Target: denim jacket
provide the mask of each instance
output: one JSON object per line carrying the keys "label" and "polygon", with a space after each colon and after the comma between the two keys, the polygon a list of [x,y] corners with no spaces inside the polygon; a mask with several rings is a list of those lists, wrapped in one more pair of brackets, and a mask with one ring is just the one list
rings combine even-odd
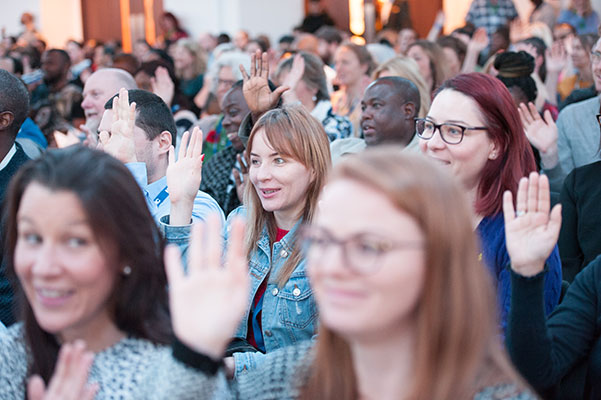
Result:
{"label": "denim jacket", "polygon": [[[302,259],[283,287],[278,287],[277,278],[281,269],[292,252],[293,246],[292,240],[300,224],[300,220],[287,235],[271,248],[267,228],[263,230],[256,249],[250,256],[249,269],[251,280],[251,288],[247,308],[241,323],[235,336],[241,338],[247,338],[249,318],[252,303],[258,289],[264,279],[268,279],[263,301],[261,321],[264,342],[267,355],[259,352],[234,353],[234,357],[236,369],[235,374],[255,368],[265,360],[269,353],[277,349],[295,344],[301,341],[313,339],[317,329],[317,308],[306,272],[306,262]],[[230,225],[233,216],[246,214],[245,207],[239,207],[228,216],[225,235],[227,240]]]}

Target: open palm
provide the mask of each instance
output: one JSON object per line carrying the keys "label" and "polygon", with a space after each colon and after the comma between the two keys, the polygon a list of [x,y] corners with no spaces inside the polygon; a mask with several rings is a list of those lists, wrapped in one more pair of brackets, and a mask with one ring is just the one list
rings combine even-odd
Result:
{"label": "open palm", "polygon": [[239,218],[232,221],[230,238],[224,265],[222,265],[222,238],[220,221],[218,215],[211,215],[206,224],[198,223],[194,225],[190,247],[189,270],[187,276],[184,272],[178,249],[170,246],[164,256],[169,284],[170,307],[174,331],[179,340],[197,351],[220,360],[226,348],[242,318],[247,306],[249,289],[248,266],[244,250],[244,224]]}
{"label": "open palm", "polygon": [[257,50],[257,52],[251,56],[251,63],[250,76],[241,65],[240,68],[243,78],[243,93],[246,103],[253,114],[262,114],[275,107],[282,93],[289,88],[281,86],[272,91],[269,87],[269,66],[268,55]]}
{"label": "open palm", "polygon": [[531,144],[535,147],[542,153],[547,153],[554,150],[557,147],[558,131],[557,127],[549,111],[547,109],[544,114],[544,120],[539,114],[534,104],[530,102],[527,107],[523,102],[518,109],[524,128],[527,137]]}
{"label": "open palm", "polygon": [[504,192],[503,207],[505,223],[506,245],[511,261],[512,269],[521,275],[528,276],[536,275],[544,269],[544,264],[557,242],[561,223],[561,205],[556,205],[550,213],[550,195],[548,177],[532,172],[528,178],[522,178],[519,183],[515,210],[511,191]]}

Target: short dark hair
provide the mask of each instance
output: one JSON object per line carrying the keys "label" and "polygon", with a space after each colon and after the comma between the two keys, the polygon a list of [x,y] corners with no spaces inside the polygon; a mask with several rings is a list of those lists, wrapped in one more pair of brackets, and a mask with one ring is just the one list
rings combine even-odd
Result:
{"label": "short dark hair", "polygon": [[417,117],[419,112],[421,103],[419,90],[415,84],[411,80],[397,76],[388,76],[379,78],[372,82],[371,86],[378,84],[385,84],[389,85],[396,97],[400,98],[403,104],[410,103],[414,104],[415,112],[413,117]]}
{"label": "short dark hair", "polygon": [[284,35],[279,39],[278,43],[285,43],[292,44],[294,41],[294,36],[290,35]]}
{"label": "short dark hair", "polygon": [[546,51],[547,47],[544,41],[537,37],[529,37],[519,42],[531,45],[535,48],[537,56],[542,56],[543,61],[539,68],[538,74],[541,80],[545,83],[547,71],[546,66]]}
{"label": "short dark hair", "polygon": [[69,56],[67,52],[61,49],[59,49],[53,48],[46,51],[47,55],[54,54],[58,54],[59,56],[62,60],[64,64],[65,65],[69,66],[71,65],[71,61]]}
{"label": "short dark hair", "polygon": [[315,32],[315,36],[319,39],[325,40],[328,44],[334,43],[338,44],[342,43],[343,39],[341,33],[337,28],[330,26],[324,25]]}
{"label": "short dark hair", "polygon": [[529,102],[534,102],[537,96],[537,89],[535,81],[531,76],[535,68],[535,61],[533,57],[525,51],[513,52],[503,52],[497,55],[494,62],[494,68],[498,71],[497,78],[509,89],[513,87],[519,88]]}
{"label": "short dark hair", "polygon": [[[47,383],[53,373],[60,345],[54,336],[40,327],[20,285],[16,281],[14,254],[18,236],[17,216],[24,193],[31,184],[37,183],[53,191],[69,191],[79,199],[93,233],[99,244],[115,250],[118,265],[112,265],[115,281],[109,300],[112,320],[118,328],[129,336],[145,339],[155,343],[166,344],[170,339],[170,328],[167,297],[165,288],[167,283],[162,259],[164,246],[164,241],[135,180],[125,165],[106,153],[81,146],[72,146],[62,149],[50,150],[37,159],[29,162],[21,168],[13,178],[8,192],[6,205],[7,239],[6,254],[9,277],[13,279],[24,325],[25,338],[31,359],[28,374],[40,374]],[[130,267],[129,275],[121,277],[120,270],[126,266]]]}
{"label": "short dark hair", "polygon": [[[158,96],[150,92],[138,89],[130,89],[128,92],[130,104],[135,102],[137,114],[136,116],[135,125],[144,130],[149,140],[153,140],[164,131],[168,131],[172,137],[172,142],[175,147],[176,135],[177,131],[172,113],[164,101]],[[105,103],[105,109],[112,109],[113,99],[119,95],[117,93]]]}
{"label": "short dark hair", "polygon": [[229,43],[231,42],[231,40],[230,36],[226,33],[220,33],[217,38],[217,42],[218,44]]}
{"label": "short dark hair", "polygon": [[29,110],[29,93],[24,83],[14,75],[5,70],[0,70],[0,112],[12,112],[14,120],[12,124],[7,130],[12,137],[15,138],[22,124],[28,116]]}

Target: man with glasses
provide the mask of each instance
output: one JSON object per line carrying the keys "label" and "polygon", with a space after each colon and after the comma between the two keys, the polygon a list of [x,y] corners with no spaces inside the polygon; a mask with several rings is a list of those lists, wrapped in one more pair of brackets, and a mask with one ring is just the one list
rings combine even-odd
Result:
{"label": "man with glasses", "polygon": [[[566,176],[575,168],[600,160],[599,147],[600,136],[597,116],[600,106],[600,100],[598,95],[590,99],[570,105],[561,111],[557,121],[558,137],[556,146],[552,146],[545,154],[541,153],[542,165],[543,170],[549,177],[552,191],[559,192]],[[594,84],[597,94],[601,93],[601,39],[596,42],[591,53],[591,66],[593,74]]]}

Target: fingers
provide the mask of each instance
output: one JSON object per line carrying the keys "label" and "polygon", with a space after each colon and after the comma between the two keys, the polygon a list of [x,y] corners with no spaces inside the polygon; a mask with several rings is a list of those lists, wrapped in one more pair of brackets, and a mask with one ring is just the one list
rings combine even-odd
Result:
{"label": "fingers", "polygon": [[173,145],[171,145],[168,152],[168,165],[174,165],[176,161],[175,158],[175,150]]}
{"label": "fingers", "polygon": [[234,169],[233,167],[232,172],[236,186],[240,186],[242,184],[242,180],[240,174],[240,173],[235,167]]}
{"label": "fingers", "polygon": [[256,75],[256,69],[257,55],[258,53],[260,58],[260,51],[258,50],[253,54],[251,54],[250,76],[251,77],[257,76]]}
{"label": "fingers", "polygon": [[269,77],[269,63],[268,56],[267,52],[263,52],[261,58],[261,69],[262,67],[261,73],[262,71],[261,76],[266,79],[270,78]]}
{"label": "fingers", "polygon": [[527,208],[528,190],[528,178],[524,177],[519,180],[518,190],[516,197],[516,214],[520,215],[526,212]]}
{"label": "fingers", "polygon": [[555,205],[551,211],[550,217],[547,226],[548,231],[552,236],[556,242],[559,236],[561,226],[562,216],[562,211],[561,204]]}
{"label": "fingers", "polygon": [[118,95],[114,97],[113,96],[112,108],[113,116],[113,120],[112,122],[113,124],[119,121],[119,95]]}
{"label": "fingers", "polygon": [[243,174],[247,174],[248,172],[248,168],[245,162],[245,160],[242,154],[237,154],[236,158],[237,158],[238,163],[240,166],[240,172]]}
{"label": "fingers", "polygon": [[188,146],[188,142],[190,138],[190,134],[187,130],[182,136],[182,137],[178,153],[178,159],[182,159],[184,158],[186,154],[186,150]]}
{"label": "fingers", "polygon": [[110,139],[110,134],[106,131],[101,131],[99,135],[99,145],[103,146],[103,147],[107,145]]}
{"label": "fingers", "polygon": [[[242,64],[240,64],[239,67],[239,69],[243,77],[243,82],[246,83],[250,78],[247,72]],[[253,63],[251,61],[251,69]]]}
{"label": "fingers", "polygon": [[151,87],[153,93],[156,93],[157,89],[157,79],[155,77],[151,77],[150,79]]}
{"label": "fingers", "polygon": [[516,218],[513,203],[513,197],[511,191],[508,190],[504,192],[503,197],[503,210],[505,223],[506,227],[512,221]]}
{"label": "fingers", "polygon": [[527,207],[526,212],[538,212],[538,201],[539,177],[536,172],[532,172],[529,176],[528,182],[527,203]]}
{"label": "fingers", "polygon": [[[276,88],[273,93],[274,97],[274,99],[279,99],[284,92],[290,89],[289,87],[285,86],[280,86]],[[274,102],[275,104],[275,101]]]}
{"label": "fingers", "polygon": [[28,400],[43,400],[45,392],[45,385],[43,379],[38,375],[33,375],[29,380],[27,387],[27,395]]}
{"label": "fingers", "polygon": [[555,125],[555,121],[554,121],[550,111],[549,110],[545,110],[544,115],[544,120],[546,124],[550,126],[554,126]]}
{"label": "fingers", "polygon": [[531,102],[528,103],[528,107],[530,114],[530,115],[533,121],[536,120],[541,119],[537,109],[535,105]]}
{"label": "fingers", "polygon": [[192,134],[196,137],[196,141],[194,146],[192,155],[196,158],[201,156],[204,160],[204,155],[202,154],[203,148],[203,134],[202,130],[198,127],[195,127]]}
{"label": "fingers", "polygon": [[127,120],[126,118],[128,128],[126,133],[130,136],[134,137],[133,136],[133,132],[135,123],[135,119],[136,103],[132,102],[127,109]]}
{"label": "fingers", "polygon": [[181,258],[181,253],[176,245],[169,245],[165,247],[164,257],[165,269],[168,282],[169,286],[174,286],[184,278],[184,269],[183,264]]}

